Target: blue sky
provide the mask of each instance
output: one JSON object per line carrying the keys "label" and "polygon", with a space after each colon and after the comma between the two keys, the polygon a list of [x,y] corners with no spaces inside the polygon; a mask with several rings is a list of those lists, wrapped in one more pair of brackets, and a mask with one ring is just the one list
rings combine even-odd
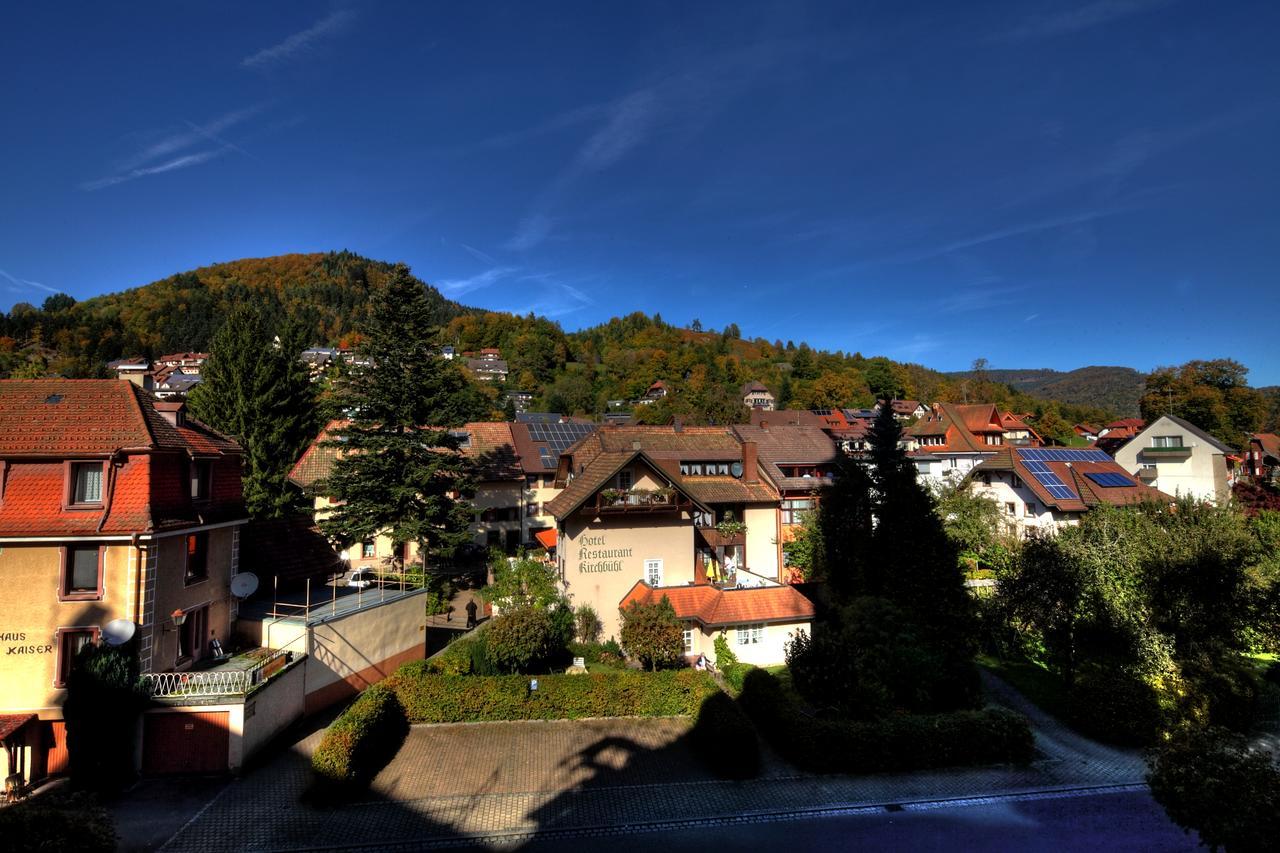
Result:
{"label": "blue sky", "polygon": [[467,305],[546,314],[571,330],[637,309],[717,328],[736,321],[744,333],[961,369],[983,356],[995,367],[1151,366],[1228,355],[1248,364],[1255,385],[1280,383],[1273,313],[1280,286],[1280,53],[1275,48],[1280,4],[1186,0],[1010,1],[989,3],[287,3],[27,4],[8,10],[0,36],[0,309],[62,290],[80,298],[137,285],[186,269],[233,258],[346,248],[379,259],[407,261],[420,276]]}

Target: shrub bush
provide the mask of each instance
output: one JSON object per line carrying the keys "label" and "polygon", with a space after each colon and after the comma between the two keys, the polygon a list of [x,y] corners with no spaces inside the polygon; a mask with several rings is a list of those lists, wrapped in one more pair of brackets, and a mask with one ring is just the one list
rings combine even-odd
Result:
{"label": "shrub bush", "polygon": [[1169,721],[1155,686],[1119,668],[1092,667],[1079,673],[1068,694],[1068,715],[1073,726],[1082,733],[1105,742],[1125,746],[1147,746],[1157,742]]}
{"label": "shrub bush", "polygon": [[690,733],[690,744],[718,777],[733,779],[752,779],[759,774],[761,762],[760,749],[755,727],[735,700],[724,692],[717,692],[704,700],[699,708],[695,723]]}
{"label": "shrub bush", "polygon": [[317,778],[318,789],[313,792],[323,799],[340,793],[342,789],[366,785],[397,752],[408,732],[408,720],[396,692],[384,681],[365,690],[329,728],[312,756],[312,768]]}
{"label": "shrub bush", "polygon": [[1186,686],[1188,703],[1195,709],[1185,716],[1239,732],[1248,732],[1258,720],[1260,687],[1257,676],[1243,664],[1235,663],[1228,658],[1217,661],[1203,660],[1183,666],[1183,678]]}
{"label": "shrub bush", "polygon": [[720,672],[726,683],[735,693],[741,692],[746,674],[755,666],[741,663],[731,650],[725,632],[721,632],[717,635],[714,645],[715,661],[716,669]]}
{"label": "shrub bush", "polygon": [[431,674],[423,662],[411,662],[403,666],[385,683],[397,693],[410,723],[431,723],[542,719],[569,719],[590,717],[695,715],[704,699],[718,689],[708,674],[691,670],[655,673],[632,672],[601,674],[537,676],[538,690],[530,693],[528,676],[455,676]]}
{"label": "shrub bush", "polygon": [[995,707],[930,715],[897,714],[870,721],[834,720],[808,717],[778,679],[759,668],[748,673],[739,702],[760,731],[787,760],[803,770],[830,773],[859,773],[914,770],[940,767],[1029,761],[1034,755],[1033,737],[1027,719],[1009,710]]}
{"label": "shrub bush", "polygon": [[5,849],[21,853],[40,851],[56,851],[60,853],[111,853],[117,849],[117,838],[111,814],[87,794],[48,793],[33,799],[0,808],[0,838],[5,841]]}
{"label": "shrub bush", "polygon": [[580,605],[574,612],[576,638],[580,643],[591,644],[596,644],[603,629],[602,623],[594,609],[589,605]]}
{"label": "shrub bush", "polygon": [[643,604],[634,600],[627,608],[620,608],[622,620],[621,633],[622,646],[628,654],[650,670],[676,666],[683,663],[684,648],[682,626],[668,597],[664,595],[660,601],[650,604]]}
{"label": "shrub bush", "polygon": [[1245,737],[1217,728],[1203,730],[1186,728],[1174,733],[1167,743],[1153,755],[1148,781],[1153,796],[1164,808],[1171,820],[1188,831],[1197,830],[1202,844],[1216,849],[1251,851],[1273,849],[1280,834],[1280,770],[1266,752],[1251,750]]}
{"label": "shrub bush", "polygon": [[485,640],[487,656],[500,670],[509,673],[529,672],[540,667],[555,651],[555,631],[549,610],[531,606],[520,606],[503,612],[492,620],[487,627]]}

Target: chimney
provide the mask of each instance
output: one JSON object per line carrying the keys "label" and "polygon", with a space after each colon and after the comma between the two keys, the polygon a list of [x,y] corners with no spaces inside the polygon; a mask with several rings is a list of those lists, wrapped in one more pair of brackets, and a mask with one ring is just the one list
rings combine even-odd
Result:
{"label": "chimney", "polygon": [[172,401],[158,401],[154,405],[157,412],[170,424],[176,426],[185,426],[185,403],[180,401],[176,402]]}
{"label": "chimney", "polygon": [[756,441],[742,441],[742,448],[743,473],[742,480],[747,483],[753,483],[758,482],[757,457],[758,447]]}
{"label": "chimney", "polygon": [[758,425],[761,430],[767,432],[769,425],[768,421],[762,419]]}

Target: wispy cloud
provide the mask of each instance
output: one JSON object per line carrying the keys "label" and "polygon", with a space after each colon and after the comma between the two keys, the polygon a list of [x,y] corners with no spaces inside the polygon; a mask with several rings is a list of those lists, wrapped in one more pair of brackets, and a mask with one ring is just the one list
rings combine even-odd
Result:
{"label": "wispy cloud", "polygon": [[38,282],[21,278],[13,275],[0,268],[0,275],[20,288],[36,288],[51,293],[56,293],[60,292],[58,289]]}
{"label": "wispy cloud", "polygon": [[1016,26],[992,36],[992,41],[1019,42],[1043,39],[1072,34],[1106,24],[1168,4],[1172,0],[1094,0],[1096,1],[1029,17]]}
{"label": "wispy cloud", "polygon": [[1029,315],[1024,318],[1024,323],[1029,323],[1039,318],[1041,314],[1035,313]]}
{"label": "wispy cloud", "polygon": [[331,13],[309,27],[289,36],[279,43],[258,51],[242,59],[240,64],[245,68],[260,69],[273,67],[296,59],[312,51],[317,43],[340,33],[348,27],[356,18],[355,12],[348,10],[339,10]]}
{"label": "wispy cloud", "polygon": [[[260,104],[226,113],[202,124],[184,120],[185,130],[168,133],[119,161],[112,174],[82,183],[81,188],[87,191],[96,191],[140,178],[179,170],[202,164],[229,152],[235,152],[247,157],[253,157],[244,148],[226,139],[225,133],[263,111],[265,105]],[[203,150],[191,151],[187,150],[201,145]],[[211,143],[216,147],[206,147]]]}
{"label": "wispy cloud", "polygon": [[532,248],[543,242],[550,234],[552,223],[550,217],[543,213],[532,213],[521,220],[518,225],[515,234],[504,244],[504,248],[513,251],[524,251]]}
{"label": "wispy cloud", "polygon": [[127,172],[87,182],[81,185],[84,190],[95,191],[143,177],[175,171],[198,165],[218,157],[224,152],[220,149],[214,149],[181,156],[153,166],[135,168]]}
{"label": "wispy cloud", "polygon": [[467,278],[442,280],[434,283],[440,290],[450,297],[458,297],[490,286],[518,271],[517,267],[500,266],[490,268],[482,272]]}
{"label": "wispy cloud", "polygon": [[1011,297],[1029,289],[1027,285],[1000,287],[993,287],[985,283],[977,286],[950,293],[935,303],[936,309],[945,314],[954,314],[986,309],[1007,303]]}
{"label": "wispy cloud", "polygon": [[465,243],[460,243],[461,247],[473,257],[492,266],[500,266],[499,261],[490,255]]}

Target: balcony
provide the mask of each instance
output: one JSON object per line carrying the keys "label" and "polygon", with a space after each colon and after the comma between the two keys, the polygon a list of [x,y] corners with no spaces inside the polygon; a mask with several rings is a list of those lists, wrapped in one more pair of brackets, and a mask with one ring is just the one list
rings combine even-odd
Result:
{"label": "balcony", "polygon": [[1141,468],[1137,473],[1137,478],[1144,483],[1149,483],[1155,481],[1158,476],[1158,472],[1156,468]]}
{"label": "balcony", "polygon": [[725,547],[745,546],[745,528],[740,530],[732,529],[723,530],[713,526],[697,526],[697,533],[707,547],[714,549]]}
{"label": "balcony", "polygon": [[142,675],[143,684],[152,698],[174,700],[229,698],[242,699],[289,666],[298,655],[290,650],[262,650],[235,656],[206,670],[175,672],[147,673]]}
{"label": "balcony", "polygon": [[615,489],[605,489],[597,494],[594,509],[596,515],[603,513],[651,513],[675,511],[682,508],[679,494],[673,489],[660,489],[656,490],[634,489],[623,491]]}
{"label": "balcony", "polygon": [[1175,460],[1188,459],[1192,454],[1192,448],[1183,446],[1165,447],[1153,447],[1142,447],[1141,454],[1145,457],[1154,459]]}

